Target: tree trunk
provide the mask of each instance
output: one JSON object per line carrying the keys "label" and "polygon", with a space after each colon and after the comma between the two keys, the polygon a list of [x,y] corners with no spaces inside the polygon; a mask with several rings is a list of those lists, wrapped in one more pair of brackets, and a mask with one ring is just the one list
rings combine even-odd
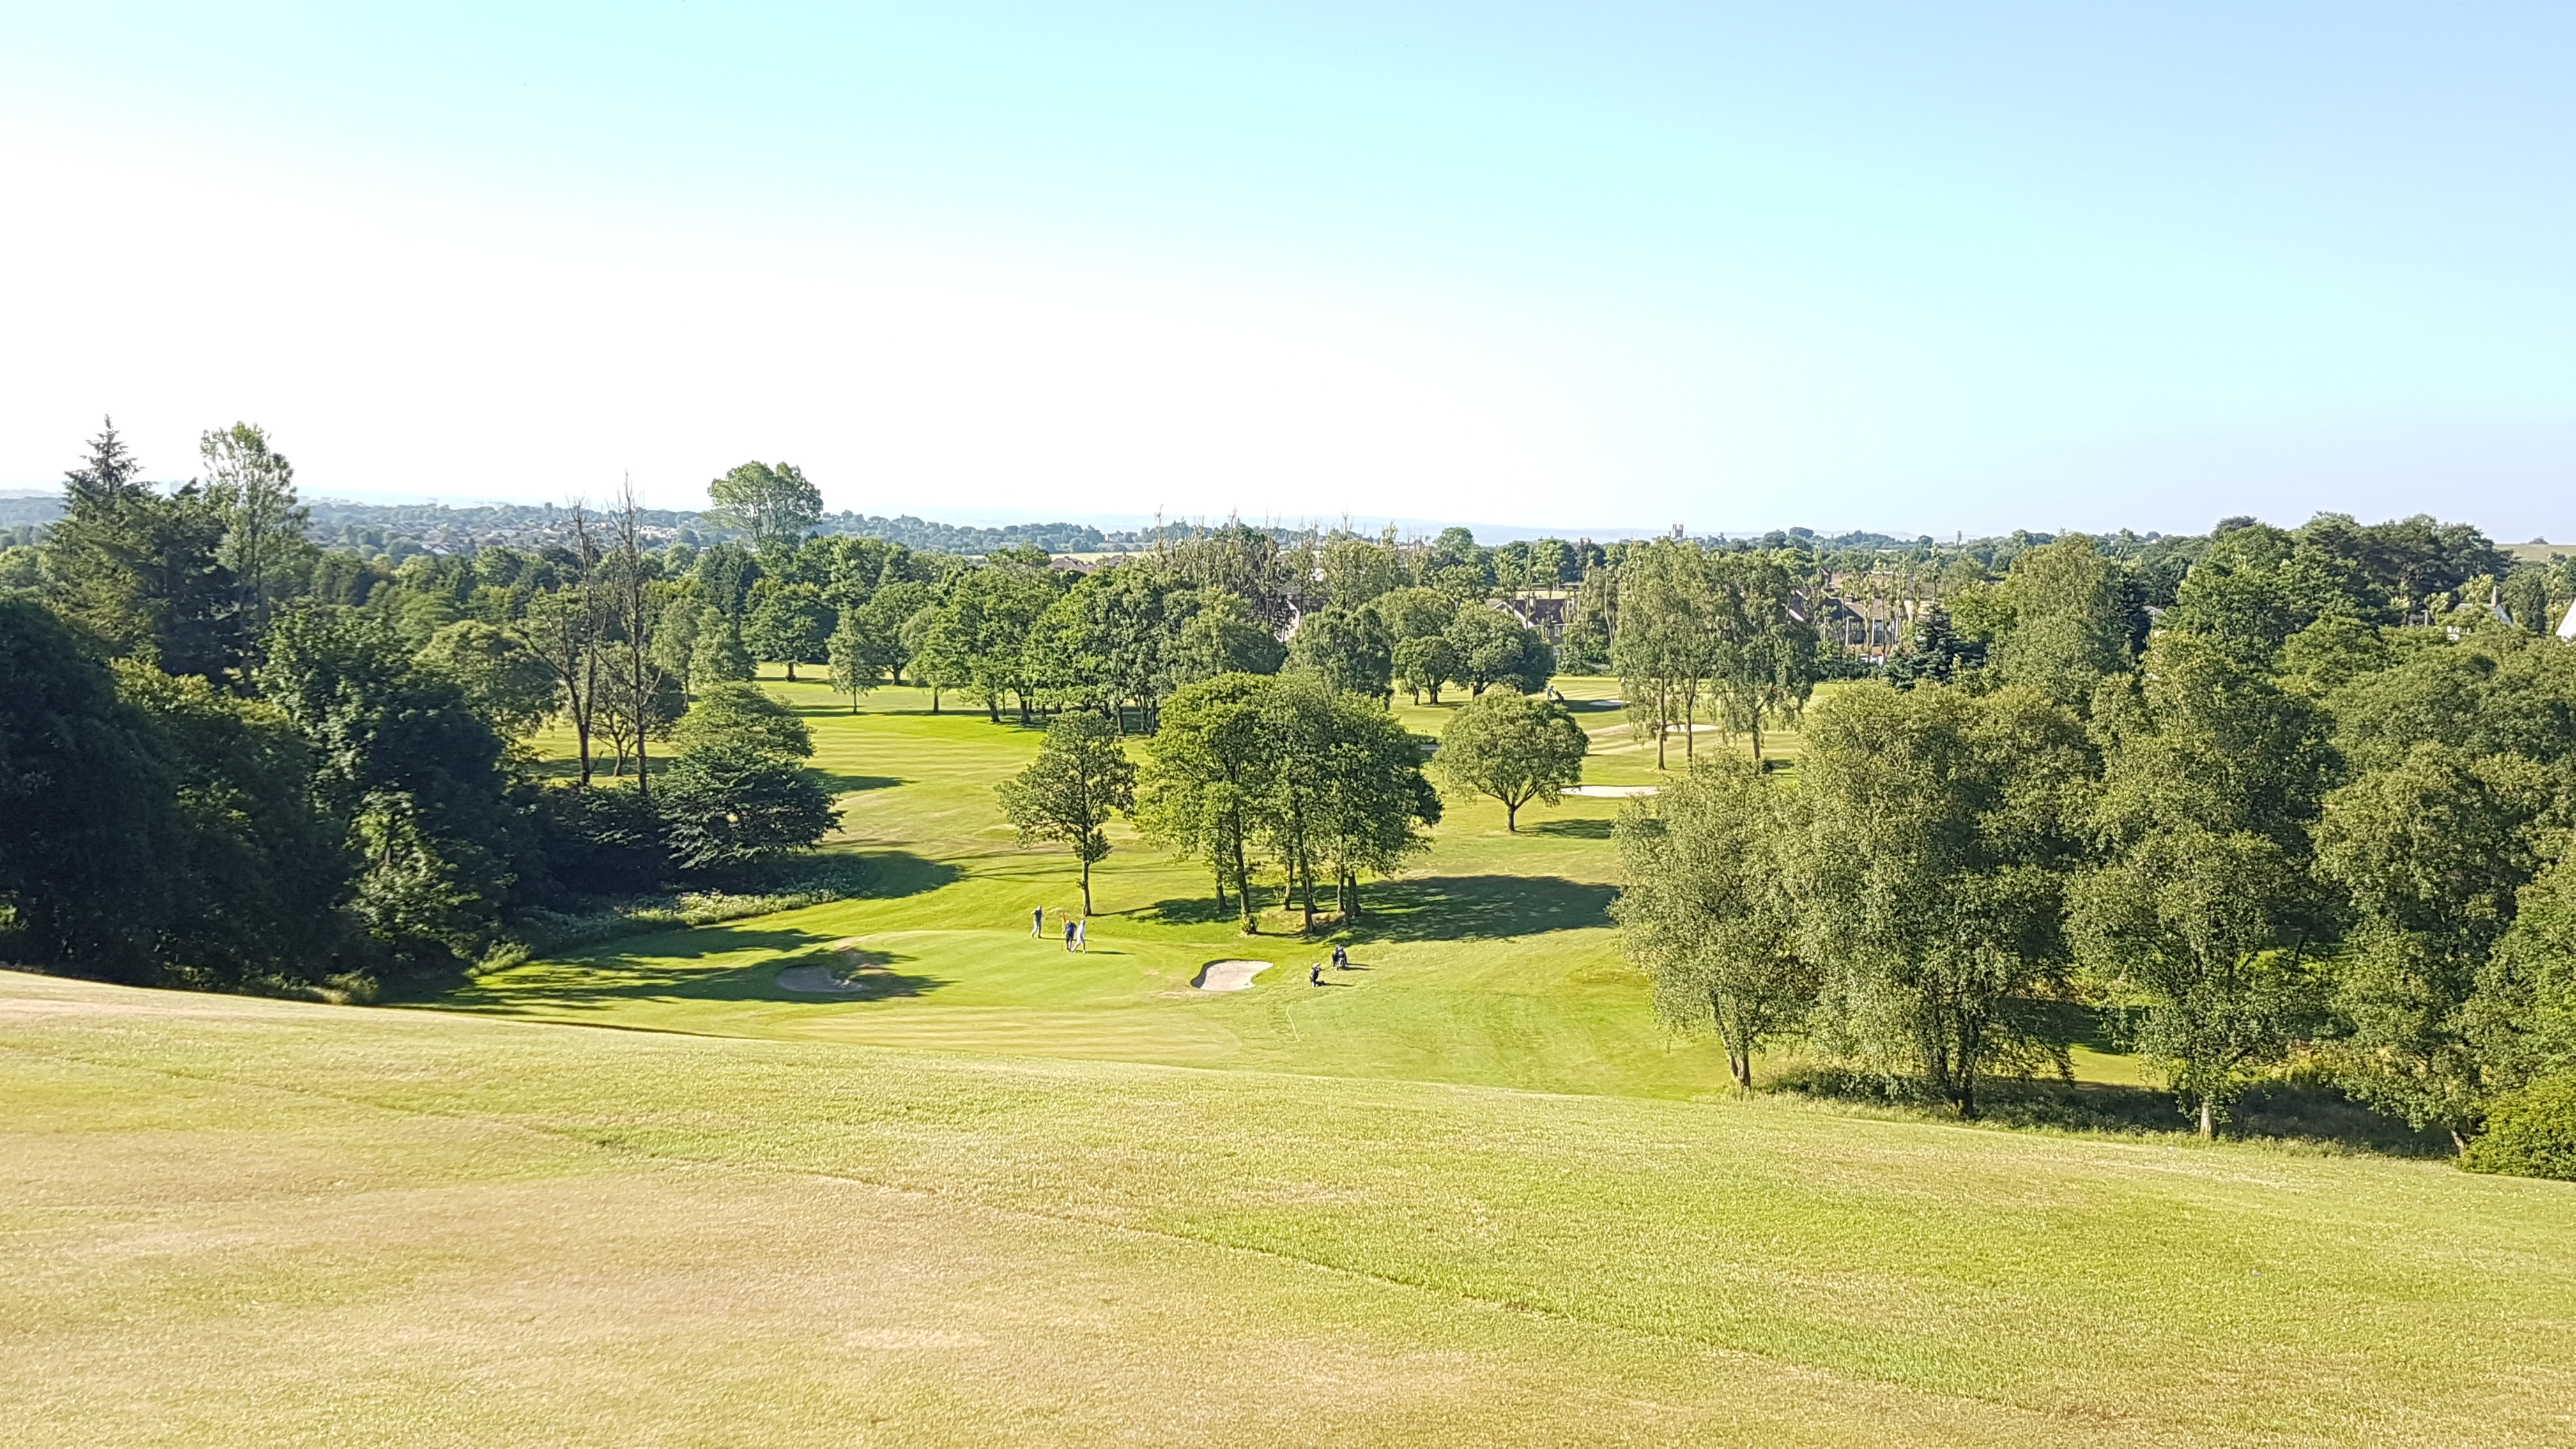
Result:
{"label": "tree trunk", "polygon": [[795,668],[796,661],[790,659],[785,662],[785,678],[787,682],[796,682]]}
{"label": "tree trunk", "polygon": [[2203,1093],[2199,1104],[2199,1136],[2205,1140],[2215,1139],[2215,1109],[2214,1098],[2211,1094]]}
{"label": "tree trunk", "polygon": [[1093,913],[1091,886],[1091,875],[1092,861],[1084,858],[1081,862],[1081,888],[1083,900],[1083,912],[1085,917]]}
{"label": "tree trunk", "polygon": [[1505,803],[1507,812],[1507,833],[1516,833],[1517,802],[1506,799],[1503,803]]}

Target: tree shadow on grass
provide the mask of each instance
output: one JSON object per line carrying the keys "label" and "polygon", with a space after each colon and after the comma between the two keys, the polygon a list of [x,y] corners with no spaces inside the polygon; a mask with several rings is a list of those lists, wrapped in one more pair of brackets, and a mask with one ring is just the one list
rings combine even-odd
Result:
{"label": "tree shadow on grass", "polygon": [[963,879],[966,872],[951,862],[929,858],[904,850],[867,851],[860,857],[864,874],[855,898],[876,900],[904,898],[940,889]]}
{"label": "tree shadow on grass", "polygon": [[[1979,1082],[1979,1121],[2001,1127],[2181,1137],[2197,1135],[2196,1119],[2184,1115],[2172,1093],[2144,1086],[2041,1078],[1994,1077]],[[2237,1103],[2233,1120],[2221,1128],[2223,1137],[2293,1142],[2404,1157],[2448,1157],[2453,1150],[2439,1132],[2421,1132],[2355,1103],[2329,1087],[2283,1085],[2249,1093]],[[1887,1109],[1933,1121],[1957,1121],[1948,1105],[1917,1084],[1826,1065],[1800,1064],[1764,1080],[1763,1089]]]}
{"label": "tree shadow on grass", "polygon": [[[625,940],[566,961],[518,967],[495,977],[466,983],[443,998],[446,1005],[501,1014],[550,1014],[572,1009],[604,1009],[632,1001],[807,1001],[921,996],[951,983],[944,978],[896,973],[887,968],[911,958],[876,950],[832,945],[832,938],[821,932],[710,925]],[[801,992],[778,985],[779,974],[800,969],[858,983],[860,990]],[[739,965],[704,965],[707,958],[747,952],[777,952]]]}
{"label": "tree shadow on grass", "polygon": [[1525,833],[1551,837],[1603,840],[1611,838],[1615,822],[1609,818],[1593,817],[1571,817],[1543,820],[1522,828]]}
{"label": "tree shadow on grass", "polygon": [[897,777],[841,773],[815,770],[817,777],[827,791],[836,795],[892,788],[913,782]]}
{"label": "tree shadow on grass", "polygon": [[1355,940],[1386,942],[1495,939],[1611,925],[1609,907],[1617,892],[1612,886],[1551,877],[1480,875],[1411,878],[1368,885],[1363,892],[1363,914],[1351,930]]}
{"label": "tree shadow on grass", "polygon": [[1212,896],[1196,898],[1168,898],[1147,906],[1113,914],[1145,924],[1190,926],[1240,922],[1240,912],[1231,898],[1220,908]]}

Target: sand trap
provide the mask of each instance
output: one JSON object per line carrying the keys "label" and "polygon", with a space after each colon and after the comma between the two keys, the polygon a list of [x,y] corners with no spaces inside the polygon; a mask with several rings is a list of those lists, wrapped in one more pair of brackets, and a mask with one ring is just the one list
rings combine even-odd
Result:
{"label": "sand trap", "polygon": [[1648,785],[1580,785],[1563,789],[1560,794],[1592,798],[1625,798],[1658,795],[1660,787]]}
{"label": "sand trap", "polygon": [[874,985],[862,979],[843,980],[833,974],[830,968],[818,965],[810,965],[783,969],[775,980],[781,989],[808,994],[854,994],[874,990]]}
{"label": "sand trap", "polygon": [[778,972],[776,983],[781,989],[810,994],[856,994],[872,992],[882,987],[882,980],[870,980],[869,973],[881,979],[886,973],[859,950],[856,937],[833,942],[831,949],[842,964],[846,977],[829,966],[818,964],[791,967]]}
{"label": "sand trap", "polygon": [[1209,963],[1192,984],[1199,990],[1209,992],[1249,990],[1257,975],[1270,968],[1273,963],[1248,960],[1228,960]]}

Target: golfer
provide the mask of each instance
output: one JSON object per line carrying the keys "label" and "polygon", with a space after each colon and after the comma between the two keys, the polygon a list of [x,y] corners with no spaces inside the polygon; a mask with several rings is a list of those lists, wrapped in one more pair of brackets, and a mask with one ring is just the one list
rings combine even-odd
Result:
{"label": "golfer", "polygon": [[1032,937],[1042,937],[1044,933],[1044,910],[1041,906],[1034,909],[1032,915]]}
{"label": "golfer", "polygon": [[1087,953],[1087,920],[1077,920],[1074,925],[1073,932],[1073,948],[1078,952]]}

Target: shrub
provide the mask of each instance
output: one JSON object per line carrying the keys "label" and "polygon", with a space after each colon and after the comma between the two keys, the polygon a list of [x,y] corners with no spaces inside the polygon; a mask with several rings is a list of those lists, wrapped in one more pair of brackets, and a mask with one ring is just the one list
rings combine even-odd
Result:
{"label": "shrub", "polygon": [[596,893],[631,892],[658,884],[672,867],[665,823],[656,803],[633,789],[547,788],[538,796],[538,816],[547,864],[555,879],[574,890]]}
{"label": "shrub", "polygon": [[2470,1143],[2459,1162],[2470,1171],[2576,1182],[2576,1073],[2566,1073],[2543,1080],[2498,1100],[2487,1115],[2486,1130]]}
{"label": "shrub", "polygon": [[834,802],[815,774],[789,759],[742,742],[695,747],[680,757],[661,778],[659,799],[672,855],[681,868],[692,871],[721,870],[754,863],[791,851],[810,848],[839,822]]}

